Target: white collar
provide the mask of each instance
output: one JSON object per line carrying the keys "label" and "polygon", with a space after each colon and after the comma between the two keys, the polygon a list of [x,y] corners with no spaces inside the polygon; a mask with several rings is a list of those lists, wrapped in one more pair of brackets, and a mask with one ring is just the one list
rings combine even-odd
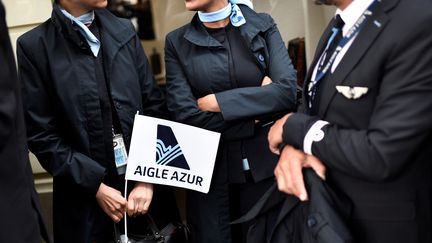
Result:
{"label": "white collar", "polygon": [[343,10],[337,9],[336,14],[336,15],[339,14],[345,24],[342,31],[343,31],[343,33],[344,37],[347,33],[354,25],[367,8],[371,5],[374,0],[354,0],[350,5]]}

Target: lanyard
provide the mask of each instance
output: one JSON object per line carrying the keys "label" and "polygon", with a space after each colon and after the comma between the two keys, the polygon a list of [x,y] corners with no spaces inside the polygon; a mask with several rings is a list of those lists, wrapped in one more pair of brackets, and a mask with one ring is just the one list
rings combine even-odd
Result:
{"label": "lanyard", "polygon": [[[339,42],[335,50],[323,69],[322,70],[318,70],[314,80],[310,84],[308,88],[309,92],[312,91],[318,82],[323,78],[330,68],[339,53],[345,46],[348,43],[355,37],[364,26],[367,20],[372,14],[375,7],[379,1],[375,0],[363,13],[359,18],[354,25],[348,32]],[[337,32],[334,31],[332,37],[334,37]],[[328,43],[326,49],[327,49],[329,45]]]}

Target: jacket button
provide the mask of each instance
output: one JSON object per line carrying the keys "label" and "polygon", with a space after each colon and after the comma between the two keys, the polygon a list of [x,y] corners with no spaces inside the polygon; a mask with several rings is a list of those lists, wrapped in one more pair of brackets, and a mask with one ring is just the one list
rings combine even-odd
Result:
{"label": "jacket button", "polygon": [[308,216],[307,222],[307,226],[310,228],[314,227],[317,223],[317,221],[315,217],[310,216],[309,218]]}
{"label": "jacket button", "polygon": [[261,62],[263,62],[265,60],[263,55],[261,54],[260,53],[258,57]]}
{"label": "jacket button", "polygon": [[119,102],[115,102],[115,106],[117,109],[121,109],[121,106]]}

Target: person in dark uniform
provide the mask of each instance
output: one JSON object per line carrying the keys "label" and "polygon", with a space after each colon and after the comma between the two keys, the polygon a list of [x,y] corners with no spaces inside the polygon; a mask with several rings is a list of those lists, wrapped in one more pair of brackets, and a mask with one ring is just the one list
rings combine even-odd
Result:
{"label": "person in dark uniform", "polygon": [[45,225],[43,221],[37,193],[34,186],[33,175],[31,169],[26,139],[26,131],[21,101],[21,97],[20,86],[18,82],[15,62],[5,18],[5,11],[2,3],[0,0],[0,58],[1,62],[0,69],[0,230],[0,242],[17,243],[27,242],[30,243],[40,243],[43,237],[46,242],[50,242],[48,236]]}
{"label": "person in dark uniform", "polygon": [[392,243],[399,242],[421,243],[432,242],[432,149],[432,34],[431,30],[432,16],[432,2],[428,0],[319,0],[319,2],[338,7],[336,15],[322,36],[305,84],[301,112],[287,114],[270,129],[269,142],[271,150],[281,155],[275,172],[280,190],[295,195],[303,200],[308,200],[308,194],[303,182],[302,167],[312,167],[338,193],[349,198],[353,207],[352,214],[347,222],[356,242]]}
{"label": "person in dark uniform", "polygon": [[23,84],[23,91],[29,148],[35,154],[42,165],[53,177],[53,211],[54,241],[64,243],[70,242],[95,243],[114,241],[114,223],[122,219],[125,211],[132,216],[144,214],[149,210],[160,226],[164,226],[176,216],[175,199],[163,190],[143,182],[134,183],[128,197],[122,195],[123,190],[126,154],[130,143],[134,116],[137,112],[151,116],[162,117],[167,113],[163,95],[155,81],[140,41],[129,20],[117,18],[105,9],[107,0],[59,0],[54,3],[51,18],[44,23],[20,37],[17,44],[17,53],[20,78]]}
{"label": "person in dark uniform", "polygon": [[285,47],[275,23],[269,15],[255,13],[251,1],[205,0],[185,0],[186,8],[191,11],[198,11],[190,23],[168,34],[165,46],[167,103],[169,110],[176,121],[221,133],[221,139],[209,193],[205,194],[188,190],[187,201],[187,220],[191,229],[192,243],[219,243],[244,242],[247,227],[238,228],[230,225],[230,221],[244,214],[268,188],[274,180],[273,172],[277,157],[268,151],[266,136],[271,123],[280,116],[276,114],[291,111],[295,108],[296,94],[296,77]]}

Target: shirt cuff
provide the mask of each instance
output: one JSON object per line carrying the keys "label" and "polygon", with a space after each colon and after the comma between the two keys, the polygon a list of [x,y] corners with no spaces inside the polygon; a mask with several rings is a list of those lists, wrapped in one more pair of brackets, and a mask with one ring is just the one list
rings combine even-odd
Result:
{"label": "shirt cuff", "polygon": [[322,140],[324,138],[325,134],[322,128],[328,124],[330,124],[326,121],[320,120],[317,120],[311,127],[306,134],[304,138],[303,145],[303,151],[307,154],[312,155],[312,146],[313,142],[318,142]]}

